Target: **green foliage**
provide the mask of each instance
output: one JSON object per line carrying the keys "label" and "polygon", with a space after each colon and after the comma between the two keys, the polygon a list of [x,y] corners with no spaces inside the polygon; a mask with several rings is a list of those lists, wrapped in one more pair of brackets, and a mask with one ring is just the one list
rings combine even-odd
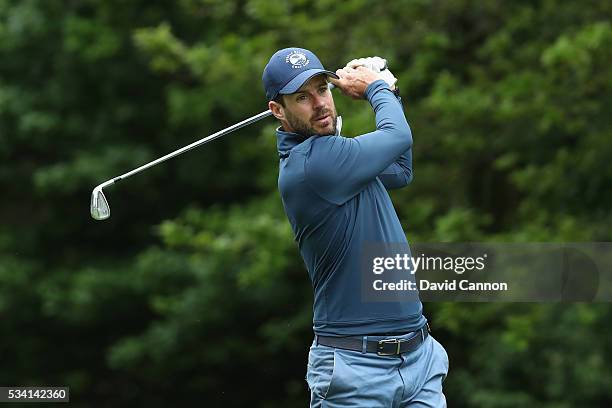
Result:
{"label": "green foliage", "polygon": [[[106,191],[114,214],[108,222],[94,223],[87,214],[88,195],[94,185],[266,109],[260,74],[272,52],[292,45],[313,49],[330,69],[359,56],[380,55],[387,58],[402,91],[405,109],[414,133],[414,182],[391,195],[410,242],[507,241],[609,241],[611,228],[612,128],[607,113],[612,94],[612,31],[610,2],[507,2],[452,0],[437,1],[260,1],[181,0],[176,2],[0,0],[0,210],[0,353],[3,363],[0,384],[70,384],[73,405],[176,405],[296,407],[306,404],[305,359],[311,338],[312,296],[309,281],[276,190],[277,160],[273,120],[250,126]],[[437,303],[424,305],[435,335],[449,351],[451,370],[445,386],[449,405],[456,407],[597,407],[611,405],[610,308],[607,304],[487,304]],[[334,97],[349,136],[373,129],[373,116],[368,103],[348,100],[337,93]]]}

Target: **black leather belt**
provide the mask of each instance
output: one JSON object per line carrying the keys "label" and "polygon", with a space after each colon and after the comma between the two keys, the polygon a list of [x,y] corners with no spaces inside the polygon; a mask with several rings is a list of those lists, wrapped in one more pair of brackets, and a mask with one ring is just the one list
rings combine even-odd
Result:
{"label": "black leather belt", "polygon": [[[410,352],[418,348],[425,340],[428,336],[430,331],[428,323],[416,331],[416,335],[407,339],[397,338],[386,338],[378,341],[372,340],[367,340],[366,343],[365,351],[371,353],[375,353],[381,356],[392,356]],[[364,347],[364,340],[365,336],[353,337],[339,337],[317,336],[317,344],[342,349],[362,352]]]}

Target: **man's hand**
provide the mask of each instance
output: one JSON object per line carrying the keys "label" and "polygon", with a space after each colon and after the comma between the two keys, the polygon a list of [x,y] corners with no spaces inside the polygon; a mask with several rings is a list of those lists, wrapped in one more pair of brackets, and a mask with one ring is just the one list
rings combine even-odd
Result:
{"label": "man's hand", "polygon": [[376,56],[374,57],[370,57],[354,59],[347,63],[345,66],[355,68],[358,66],[364,66],[370,69],[375,72],[379,72],[384,71],[387,67],[387,61],[380,57]]}
{"label": "man's hand", "polygon": [[374,57],[370,57],[355,59],[347,63],[347,67],[355,68],[359,66],[364,66],[370,69],[375,72],[380,73],[382,79],[389,84],[391,90],[395,90],[395,86],[397,79],[390,71],[387,66],[387,61],[380,57],[376,56]]}
{"label": "man's hand", "polygon": [[330,78],[330,81],[346,95],[356,99],[363,99],[365,95],[365,91],[370,84],[376,80],[383,79],[380,74],[373,71],[363,66],[359,66],[355,68],[349,67],[347,67],[337,70],[336,73],[341,79]]}

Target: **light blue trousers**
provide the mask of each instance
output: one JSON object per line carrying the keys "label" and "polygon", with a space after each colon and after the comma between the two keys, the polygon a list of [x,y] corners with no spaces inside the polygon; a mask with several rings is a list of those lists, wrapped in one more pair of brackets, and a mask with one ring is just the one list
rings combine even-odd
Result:
{"label": "light blue trousers", "polygon": [[[415,351],[395,356],[379,356],[374,353],[364,353],[357,351],[344,350],[316,344],[316,338],[310,349],[306,378],[311,394],[310,408],[350,408],[405,408],[446,407],[446,401],[442,388],[442,384],[448,372],[449,366],[448,356],[443,346],[430,335]],[[396,337],[405,338],[422,335],[418,332]],[[369,337],[370,340],[378,340],[385,337]]]}

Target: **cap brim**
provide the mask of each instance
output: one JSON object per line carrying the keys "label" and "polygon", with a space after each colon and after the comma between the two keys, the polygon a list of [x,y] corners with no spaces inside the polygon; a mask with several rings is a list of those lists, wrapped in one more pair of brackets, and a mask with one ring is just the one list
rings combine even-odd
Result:
{"label": "cap brim", "polygon": [[320,74],[325,74],[339,80],[339,77],[334,73],[330,71],[316,68],[318,69],[313,69],[307,70],[303,72],[298,75],[283,87],[278,93],[281,94],[291,94],[296,92],[306,82],[313,77]]}

